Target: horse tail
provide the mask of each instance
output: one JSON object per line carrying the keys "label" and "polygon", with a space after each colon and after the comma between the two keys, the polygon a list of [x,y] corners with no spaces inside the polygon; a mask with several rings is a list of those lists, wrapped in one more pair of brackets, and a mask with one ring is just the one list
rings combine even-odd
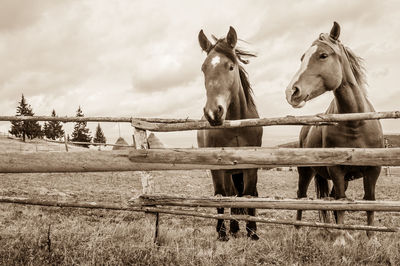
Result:
{"label": "horse tail", "polygon": [[[235,174],[232,174],[232,180],[235,190],[237,196],[239,197],[243,196],[244,186],[244,177],[243,173],[239,173]],[[234,208],[236,209],[232,209],[235,215],[236,214],[245,214],[245,209],[243,208]]]}
{"label": "horse tail", "polygon": [[318,174],[316,174],[315,178],[315,182],[317,198],[320,198],[329,197],[329,184],[327,179],[325,178],[324,178]]}

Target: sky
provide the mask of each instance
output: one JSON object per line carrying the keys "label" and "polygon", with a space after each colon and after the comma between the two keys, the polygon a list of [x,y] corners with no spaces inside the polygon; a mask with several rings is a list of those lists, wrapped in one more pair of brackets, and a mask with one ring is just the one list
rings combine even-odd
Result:
{"label": "sky", "polygon": [[[332,93],[327,93],[309,102],[301,109],[294,109],[286,102],[284,90],[299,67],[301,56],[321,32],[329,32],[335,20],[341,25],[341,42],[364,59],[368,83],[368,96],[377,111],[400,110],[400,90],[397,79],[400,75],[400,1],[361,0],[343,1],[316,0],[298,1],[186,1],[170,0],[166,1],[98,0],[94,1],[80,0],[63,1],[43,0],[34,1],[2,0],[0,4],[0,115],[15,115],[17,104],[23,93],[36,115],[50,115],[54,108],[58,116],[74,116],[80,105],[85,116],[125,116],[129,117],[200,118],[206,100],[203,75],[200,68],[206,56],[198,44],[197,35],[202,28],[210,40],[212,34],[221,37],[226,36],[230,26],[235,27],[239,40],[238,46],[257,54],[246,67],[254,91],[256,104],[261,117],[274,117],[290,115],[310,115],[324,112],[333,97]],[[299,130],[296,126],[264,127],[264,147],[279,141],[296,140]],[[196,144],[195,131],[156,134],[169,147],[189,147]],[[103,123],[102,127],[109,143],[113,143],[120,135],[132,144],[132,129],[129,124]],[[399,133],[399,121],[387,120],[382,122],[385,133]],[[0,122],[0,132],[6,132],[10,127],[10,122]],[[65,124],[68,135],[72,133],[73,124]],[[93,134],[98,123],[88,123]]]}

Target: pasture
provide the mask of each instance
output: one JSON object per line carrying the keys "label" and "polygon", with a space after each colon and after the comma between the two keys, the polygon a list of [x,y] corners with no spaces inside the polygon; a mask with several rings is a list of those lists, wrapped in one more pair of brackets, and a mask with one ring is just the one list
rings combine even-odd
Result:
{"label": "pasture", "polygon": [[[333,246],[337,231],[333,230],[329,232],[323,229],[305,228],[297,230],[290,226],[275,226],[258,223],[259,241],[248,240],[244,229],[244,222],[240,222],[241,230],[238,238],[232,238],[227,242],[216,241],[215,220],[189,217],[175,217],[170,215],[160,214],[159,245],[153,243],[153,229],[144,213],[121,211],[114,211],[28,206],[9,204],[0,204],[0,264],[4,265],[17,264],[32,265],[49,264],[113,264],[156,265],[245,265],[274,264],[283,265],[316,264],[350,265],[359,264],[385,264],[398,265],[400,261],[400,233],[376,233],[377,241],[369,241],[364,231],[349,231],[355,241],[348,242],[346,246]],[[142,190],[139,172],[113,172],[107,173],[0,174],[1,185],[0,196],[15,196],[64,201],[79,201],[111,203],[121,203],[141,194]],[[211,196],[213,192],[212,180],[208,178],[205,171],[154,171],[155,193],[191,196]],[[297,172],[269,170],[260,170],[258,188],[261,197],[295,198],[297,186]],[[392,177],[386,177],[383,170],[377,184],[377,200],[400,200],[399,189],[400,168],[392,168]],[[398,213],[384,213],[376,212],[375,225],[396,226],[400,225],[400,217]],[[258,210],[258,217],[295,219],[295,211]],[[350,183],[347,196],[354,199],[362,199],[362,179]],[[346,216],[346,223],[366,224],[366,216],[364,212],[352,212]],[[306,221],[314,221],[319,218],[316,211],[308,211],[303,214]],[[309,197],[315,196],[313,184],[309,190]],[[217,213],[215,209],[210,209],[211,213]]]}

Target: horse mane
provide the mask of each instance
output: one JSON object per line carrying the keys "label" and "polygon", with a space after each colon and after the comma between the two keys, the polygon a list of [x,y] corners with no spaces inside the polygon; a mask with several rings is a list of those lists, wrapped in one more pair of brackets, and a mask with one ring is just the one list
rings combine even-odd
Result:
{"label": "horse mane", "polygon": [[355,54],[351,49],[343,45],[339,40],[335,40],[331,38],[329,34],[325,33],[321,33],[316,41],[317,42],[321,42],[327,45],[331,48],[337,53],[340,53],[339,49],[343,50],[345,55],[348,60],[350,67],[356,81],[363,92],[367,95],[366,87],[367,83],[366,80],[365,69],[363,65],[363,59]]}
{"label": "horse mane", "polygon": [[215,51],[224,55],[234,62],[236,64],[238,64],[239,69],[239,73],[240,79],[244,92],[248,107],[256,109],[253,95],[253,90],[250,83],[247,71],[244,68],[243,64],[248,64],[249,60],[244,58],[249,57],[256,57],[256,55],[248,51],[237,48],[232,49],[227,43],[225,38],[218,39],[213,34],[212,36],[216,43],[210,47],[209,52],[214,49]]}
{"label": "horse mane", "polygon": [[367,94],[366,87],[367,83],[366,79],[365,70],[363,63],[364,60],[360,57],[354,54],[354,52],[347,47],[343,46],[345,52],[349,61],[351,69],[356,80],[358,84],[363,91],[366,96]]}

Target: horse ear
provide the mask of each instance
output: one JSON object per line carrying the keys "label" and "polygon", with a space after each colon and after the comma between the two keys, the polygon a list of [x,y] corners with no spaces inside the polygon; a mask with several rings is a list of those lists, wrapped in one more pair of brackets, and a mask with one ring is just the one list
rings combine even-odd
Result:
{"label": "horse ear", "polygon": [[231,25],[230,28],[226,38],[227,42],[231,47],[232,49],[236,46],[237,40],[237,35],[235,30]]}
{"label": "horse ear", "polygon": [[334,39],[334,40],[338,40],[338,39],[340,35],[340,25],[335,21],[332,28],[330,32],[330,37]]}
{"label": "horse ear", "polygon": [[208,53],[210,48],[212,45],[211,43],[206,36],[203,31],[204,30],[201,30],[198,35],[198,38],[200,46],[204,51]]}

